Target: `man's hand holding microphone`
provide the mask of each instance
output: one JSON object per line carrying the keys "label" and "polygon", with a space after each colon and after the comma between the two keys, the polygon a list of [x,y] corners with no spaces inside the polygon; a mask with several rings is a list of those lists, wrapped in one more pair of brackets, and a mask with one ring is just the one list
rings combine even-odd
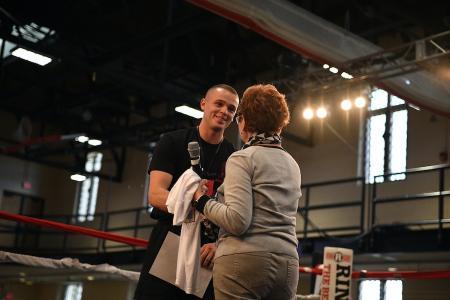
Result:
{"label": "man's hand holding microphone", "polygon": [[[200,256],[201,266],[205,268],[212,269],[214,264],[214,258],[216,250],[216,246],[215,243],[207,243],[202,246],[200,252]],[[200,164],[200,147],[198,141],[188,142],[188,151],[190,156],[192,169],[202,178],[203,174],[202,168]],[[199,186],[193,197],[193,203],[208,192],[208,180],[202,179],[199,184]]]}

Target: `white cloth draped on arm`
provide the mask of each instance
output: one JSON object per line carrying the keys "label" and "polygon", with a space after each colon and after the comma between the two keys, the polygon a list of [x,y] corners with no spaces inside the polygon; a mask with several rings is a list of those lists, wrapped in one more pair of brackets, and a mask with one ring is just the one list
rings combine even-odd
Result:
{"label": "white cloth draped on arm", "polygon": [[[170,191],[167,201],[168,212],[174,214],[173,221],[173,225],[182,225],[178,252],[176,278],[175,284],[189,294],[194,294],[198,287],[198,276],[200,265],[200,221],[203,216],[192,208],[191,201],[201,179],[192,169],[187,169],[180,177]],[[185,222],[187,218],[191,219]]]}

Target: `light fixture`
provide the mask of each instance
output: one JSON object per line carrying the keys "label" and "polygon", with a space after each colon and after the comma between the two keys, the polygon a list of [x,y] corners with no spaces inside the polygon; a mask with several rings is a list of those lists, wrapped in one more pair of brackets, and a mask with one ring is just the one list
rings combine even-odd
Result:
{"label": "light fixture", "polygon": [[363,108],[366,104],[366,99],[363,97],[357,97],[354,101],[356,107],[361,108]]}
{"label": "light fixture", "polygon": [[405,83],[406,85],[410,85],[411,83],[411,81],[407,79],[406,78]]}
{"label": "light fixture", "polygon": [[102,144],[102,141],[97,139],[89,139],[88,142],[89,145],[94,146],[98,146]]}
{"label": "light fixture", "polygon": [[408,103],[408,106],[418,111],[422,110],[420,108],[420,107],[410,103]]}
{"label": "light fixture", "polygon": [[396,272],[397,270],[397,268],[393,267],[388,267],[388,271],[391,272]]}
{"label": "light fixture", "polygon": [[323,107],[319,107],[316,111],[316,116],[321,119],[325,118],[327,115],[328,114],[326,109]]}
{"label": "light fixture", "polygon": [[88,276],[85,278],[89,281],[92,281],[96,278],[93,276]]}
{"label": "light fixture", "polygon": [[346,99],[342,100],[342,101],[340,105],[343,110],[346,111],[350,110],[352,107],[352,103],[349,99]]}
{"label": "light fixture", "polygon": [[46,65],[52,61],[53,60],[49,57],[30,51],[23,48],[18,48],[11,52],[12,55],[22,59],[42,66]]}
{"label": "light fixture", "polygon": [[328,70],[331,72],[335,74],[338,73],[339,70],[335,67],[332,67]]}
{"label": "light fixture", "polygon": [[70,176],[71,180],[78,181],[80,182],[86,180],[87,177],[84,175],[78,174],[74,174]]}
{"label": "light fixture", "polygon": [[303,110],[303,118],[307,120],[311,120],[313,118],[314,114],[313,110],[311,108],[307,108]]}
{"label": "light fixture", "polygon": [[89,139],[87,136],[81,135],[76,137],[75,136],[75,141],[82,143],[84,143],[90,140]]}
{"label": "light fixture", "polygon": [[341,74],[341,78],[342,77],[345,79],[352,79],[353,77],[352,75],[346,72],[342,72]]}
{"label": "light fixture", "polygon": [[192,117],[197,119],[201,119],[203,116],[203,112],[185,105],[183,105],[175,108],[175,111]]}
{"label": "light fixture", "polygon": [[330,66],[327,64],[323,64],[323,68],[326,69],[328,69]]}

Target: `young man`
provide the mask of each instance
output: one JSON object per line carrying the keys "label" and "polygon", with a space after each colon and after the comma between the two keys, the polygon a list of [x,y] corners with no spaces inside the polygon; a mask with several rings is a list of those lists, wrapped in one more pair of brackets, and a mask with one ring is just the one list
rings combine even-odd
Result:
{"label": "young man", "polygon": [[[204,115],[198,127],[175,131],[164,135],[160,141],[153,155],[149,170],[150,180],[148,196],[149,202],[153,207],[152,217],[158,220],[152,232],[135,294],[135,300],[148,299],[198,299],[194,296],[185,294],[181,289],[148,273],[169,231],[180,235],[180,226],[172,226],[172,220],[173,216],[167,212],[166,202],[170,190],[182,173],[190,167],[190,160],[187,148],[188,143],[192,141],[198,141],[201,149],[200,161],[204,174],[204,179],[209,179],[209,194],[214,194],[217,188],[223,181],[225,173],[225,162],[234,150],[233,145],[224,139],[223,134],[234,118],[239,102],[238,94],[232,87],[224,84],[220,84],[212,87],[208,90],[205,96],[200,102],[201,109],[204,111]],[[215,251],[215,245],[202,230],[202,245],[200,258],[202,266],[212,268]],[[211,283],[202,299],[215,299]]]}

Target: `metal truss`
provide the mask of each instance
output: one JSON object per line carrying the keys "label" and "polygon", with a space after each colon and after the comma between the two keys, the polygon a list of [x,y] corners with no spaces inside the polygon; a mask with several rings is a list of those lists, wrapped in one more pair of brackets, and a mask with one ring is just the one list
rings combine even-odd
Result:
{"label": "metal truss", "polygon": [[[381,80],[402,75],[416,71],[432,63],[436,64],[443,59],[450,57],[450,30],[442,33],[431,36],[390,49],[381,51],[351,60],[345,62],[328,68],[323,68],[308,73],[304,76],[299,78],[302,83],[302,88],[307,90],[311,93],[334,89],[346,88],[350,85],[366,83],[374,83]],[[337,69],[336,74],[329,71],[333,67]]]}

